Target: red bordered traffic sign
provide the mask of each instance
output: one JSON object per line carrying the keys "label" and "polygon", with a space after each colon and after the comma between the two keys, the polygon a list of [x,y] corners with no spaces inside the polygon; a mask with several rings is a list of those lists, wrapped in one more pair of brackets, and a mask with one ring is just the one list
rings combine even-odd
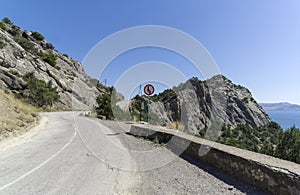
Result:
{"label": "red bordered traffic sign", "polygon": [[154,92],[154,86],[150,84],[146,84],[148,85],[145,85],[144,89],[144,93],[148,96],[152,95]]}

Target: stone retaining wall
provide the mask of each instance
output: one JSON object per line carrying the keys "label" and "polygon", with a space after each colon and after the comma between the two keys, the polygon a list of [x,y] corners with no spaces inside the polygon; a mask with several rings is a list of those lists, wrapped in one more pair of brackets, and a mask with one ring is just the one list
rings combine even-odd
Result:
{"label": "stone retaining wall", "polygon": [[175,130],[155,126],[138,124],[131,126],[130,133],[136,136],[144,137],[153,140],[155,139],[160,141],[166,143],[166,147],[178,155],[185,155],[194,160],[205,163],[229,174],[234,177],[242,180],[261,189],[272,193],[273,194],[300,194],[300,165],[295,163],[283,160],[269,156],[229,146],[206,140]]}

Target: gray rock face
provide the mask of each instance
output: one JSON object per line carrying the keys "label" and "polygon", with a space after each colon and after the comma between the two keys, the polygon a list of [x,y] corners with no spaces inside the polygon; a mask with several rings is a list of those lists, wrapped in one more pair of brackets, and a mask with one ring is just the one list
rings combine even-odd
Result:
{"label": "gray rock face", "polygon": [[[57,87],[61,99],[52,107],[61,110],[90,110],[95,104],[96,95],[97,96],[104,93],[102,89],[98,89],[96,83],[92,84],[91,79],[86,74],[80,63],[66,56],[51,48],[51,45],[44,40],[38,40],[32,36],[32,33],[28,31],[15,30],[12,25],[7,25],[8,29],[7,32],[0,28],[0,38],[5,44],[0,50],[0,88],[16,92],[23,89],[26,85],[26,82],[21,78],[27,73],[33,72],[36,77],[47,82],[51,81],[53,85]],[[55,67],[42,60],[42,55],[50,52],[52,52],[57,58]],[[31,47],[29,49],[16,40],[17,36],[21,37]]]}
{"label": "gray rock face", "polygon": [[173,89],[171,94],[170,90],[159,95],[157,100],[151,102],[151,112],[162,118],[159,122],[161,125],[163,120],[166,124],[174,121],[184,123],[185,129],[192,133],[198,133],[203,130],[211,128],[221,129],[225,125],[235,127],[239,124],[247,124],[253,127],[267,125],[271,120],[261,106],[253,98],[249,90],[244,87],[234,84],[222,75],[218,75],[206,81],[201,81],[196,78],[193,78]]}

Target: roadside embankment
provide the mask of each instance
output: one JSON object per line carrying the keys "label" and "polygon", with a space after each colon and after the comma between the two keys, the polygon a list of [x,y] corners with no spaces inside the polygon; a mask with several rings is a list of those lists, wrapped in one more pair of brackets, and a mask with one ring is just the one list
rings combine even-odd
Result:
{"label": "roadside embankment", "polygon": [[38,123],[39,117],[37,113],[38,112],[37,108],[34,107],[17,99],[12,95],[1,90],[0,91],[0,142],[7,139],[21,135],[26,132]]}
{"label": "roadside embankment", "polygon": [[229,174],[234,177],[239,179],[263,190],[276,194],[300,194],[300,165],[295,163],[283,160],[269,156],[221,144],[203,139],[177,131],[155,126],[138,124],[139,125],[132,125],[130,132],[133,135],[166,143],[166,147],[178,155],[187,157],[199,162],[207,164]]}

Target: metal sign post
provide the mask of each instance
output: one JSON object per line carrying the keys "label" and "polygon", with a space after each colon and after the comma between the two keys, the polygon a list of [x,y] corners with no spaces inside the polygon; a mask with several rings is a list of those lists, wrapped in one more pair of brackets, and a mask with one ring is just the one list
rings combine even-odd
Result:
{"label": "metal sign post", "polygon": [[144,121],[147,122],[148,122],[149,118],[149,105],[150,101],[149,96],[151,96],[154,92],[154,86],[150,84],[146,84],[148,85],[145,85],[144,90],[144,92],[147,96],[147,102],[145,102],[145,116]]}

